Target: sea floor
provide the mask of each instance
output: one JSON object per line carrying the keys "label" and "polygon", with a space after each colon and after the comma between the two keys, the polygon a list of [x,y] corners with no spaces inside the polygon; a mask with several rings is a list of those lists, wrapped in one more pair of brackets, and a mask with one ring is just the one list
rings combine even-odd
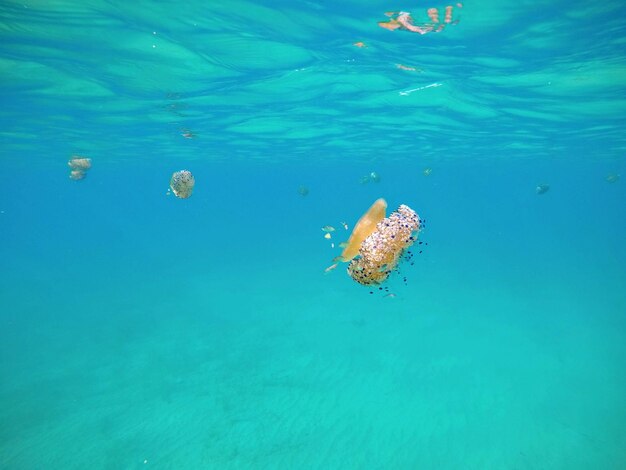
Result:
{"label": "sea floor", "polygon": [[[252,283],[242,283],[237,270],[224,270],[219,277],[198,271],[178,280],[140,274],[78,281],[73,295],[60,295],[58,289],[25,282],[4,293],[12,309],[3,327],[0,456],[3,468],[393,468],[564,468],[620,468],[626,461],[624,434],[626,383],[622,368],[626,354],[625,327],[613,312],[624,307],[624,297],[606,297],[598,304],[593,289],[613,289],[570,278],[517,289],[514,283],[470,282],[448,297],[442,283],[455,277],[429,264],[427,277],[414,273],[408,285],[393,284],[397,297],[383,297],[351,283],[339,269],[325,276],[315,272],[295,282],[288,263],[268,277],[254,264],[247,269]],[[532,298],[523,294],[527,287],[537,294]]]}

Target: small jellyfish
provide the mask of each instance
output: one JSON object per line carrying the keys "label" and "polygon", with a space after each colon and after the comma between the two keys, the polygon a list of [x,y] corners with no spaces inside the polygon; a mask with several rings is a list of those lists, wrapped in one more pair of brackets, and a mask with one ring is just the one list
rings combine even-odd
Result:
{"label": "small jellyfish", "polygon": [[300,196],[305,197],[309,194],[309,188],[305,186],[300,186],[297,191]]}
{"label": "small jellyfish", "polygon": [[620,177],[620,175],[618,174],[610,174],[605,178],[607,182],[612,183],[614,183],[618,181]]}
{"label": "small jellyfish", "polygon": [[70,173],[69,178],[72,180],[76,181],[84,179],[86,176],[86,172],[81,170],[72,170]]}
{"label": "small jellyfish", "polygon": [[546,193],[550,188],[551,187],[547,184],[540,184],[535,187],[536,194],[540,195]]}
{"label": "small jellyfish", "polygon": [[190,171],[186,170],[182,170],[174,173],[173,174],[170,181],[170,186],[172,191],[176,197],[185,199],[190,197],[192,193],[195,183],[194,177]]}
{"label": "small jellyfish", "polygon": [[432,169],[429,167],[428,167],[423,170],[423,174],[424,176],[428,176],[432,173]]}
{"label": "small jellyfish", "polygon": [[89,158],[77,156],[72,156],[68,162],[68,166],[69,166],[71,170],[88,171],[91,167],[91,159]]}
{"label": "small jellyfish", "polygon": [[68,166],[70,167],[70,173],[69,178],[74,181],[78,181],[84,179],[86,176],[87,171],[91,168],[91,159],[74,155],[70,159],[68,162]]}
{"label": "small jellyfish", "polygon": [[336,229],[332,226],[328,225],[325,226],[320,229],[325,232],[334,232],[335,230]]}

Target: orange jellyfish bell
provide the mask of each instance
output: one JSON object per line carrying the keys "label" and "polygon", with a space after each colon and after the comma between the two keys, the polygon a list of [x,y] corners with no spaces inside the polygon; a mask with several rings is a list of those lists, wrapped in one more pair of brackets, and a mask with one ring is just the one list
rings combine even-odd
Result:
{"label": "orange jellyfish bell", "polygon": [[335,259],[339,261],[347,262],[353,259],[359,252],[361,245],[366,238],[373,233],[378,223],[385,218],[385,212],[388,205],[384,199],[380,198],[374,202],[368,210],[359,220],[355,226],[348,240],[347,245],[340,256]]}

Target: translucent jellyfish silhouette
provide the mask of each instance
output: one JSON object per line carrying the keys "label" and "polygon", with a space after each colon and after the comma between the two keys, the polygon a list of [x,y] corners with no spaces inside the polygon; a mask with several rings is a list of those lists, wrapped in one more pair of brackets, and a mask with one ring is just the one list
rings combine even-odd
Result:
{"label": "translucent jellyfish silhouette", "polygon": [[417,22],[410,12],[403,11],[397,12],[391,11],[385,12],[385,16],[389,17],[389,20],[378,22],[378,26],[392,31],[397,30],[403,30],[423,35],[432,32],[440,32],[444,30],[447,25],[453,25],[458,24],[459,19],[453,20],[454,10],[456,6],[457,11],[463,7],[463,4],[459,2],[454,5],[447,5],[443,11],[444,15],[443,22],[440,21],[440,12],[438,8],[428,8],[426,12],[430,20],[423,23]]}
{"label": "translucent jellyfish silhouette", "polygon": [[550,188],[551,187],[547,184],[540,184],[535,187],[536,194],[540,195],[546,193]]}
{"label": "translucent jellyfish silhouette", "polygon": [[70,173],[69,178],[75,181],[81,180],[85,178],[87,172],[91,167],[91,159],[89,158],[77,156],[72,156],[68,162],[68,166],[70,167]]}
{"label": "translucent jellyfish silhouette", "polygon": [[86,176],[86,172],[79,170],[72,170],[70,173],[69,178],[76,181],[84,179]]}
{"label": "translucent jellyfish silhouette", "polygon": [[88,171],[91,167],[91,159],[89,158],[77,156],[72,156],[68,162],[68,166],[69,166],[71,170]]}
{"label": "translucent jellyfish silhouette", "polygon": [[620,175],[618,174],[610,174],[606,176],[606,181],[610,183],[614,183],[618,181],[620,177]]}
{"label": "translucent jellyfish silhouette", "polygon": [[371,173],[360,178],[360,183],[362,184],[366,184],[370,182],[374,182],[378,183],[381,179],[379,175],[375,172],[371,172]]}
{"label": "translucent jellyfish silhouette", "polygon": [[195,179],[191,172],[187,170],[182,170],[174,173],[173,174],[170,181],[170,187],[172,191],[176,197],[185,199],[190,197],[192,193],[195,183]]}

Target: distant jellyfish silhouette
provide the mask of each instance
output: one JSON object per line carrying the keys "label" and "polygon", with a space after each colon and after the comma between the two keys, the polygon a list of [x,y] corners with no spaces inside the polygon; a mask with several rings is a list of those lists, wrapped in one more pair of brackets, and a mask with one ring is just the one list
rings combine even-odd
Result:
{"label": "distant jellyfish silhouette", "polygon": [[79,170],[72,170],[70,173],[69,178],[76,181],[84,179],[86,175],[86,172]]}
{"label": "distant jellyfish silhouette", "polygon": [[175,196],[182,199],[189,198],[192,194],[195,183],[195,179],[191,172],[187,170],[183,170],[173,173],[170,182],[170,187]]}
{"label": "distant jellyfish silhouette", "polygon": [[72,156],[68,162],[68,166],[69,166],[71,170],[88,171],[91,167],[91,159],[89,158],[77,156]]}
{"label": "distant jellyfish silhouette", "polygon": [[84,179],[86,176],[87,171],[91,168],[91,159],[89,158],[77,156],[72,156],[68,162],[68,166],[70,167],[70,173],[69,178],[76,181]]}
{"label": "distant jellyfish silhouette", "polygon": [[309,188],[305,186],[300,186],[297,191],[300,196],[305,197],[309,194]]}
{"label": "distant jellyfish silhouette", "polygon": [[540,195],[546,193],[550,188],[551,187],[547,184],[540,184],[535,187],[536,194]]}
{"label": "distant jellyfish silhouette", "polygon": [[618,181],[620,177],[620,175],[618,174],[610,174],[605,178],[607,182],[612,183],[614,183]]}
{"label": "distant jellyfish silhouette", "polygon": [[366,175],[362,176],[359,180],[361,184],[366,184],[370,182],[374,182],[376,183],[380,182],[381,178],[379,174],[373,171]]}

